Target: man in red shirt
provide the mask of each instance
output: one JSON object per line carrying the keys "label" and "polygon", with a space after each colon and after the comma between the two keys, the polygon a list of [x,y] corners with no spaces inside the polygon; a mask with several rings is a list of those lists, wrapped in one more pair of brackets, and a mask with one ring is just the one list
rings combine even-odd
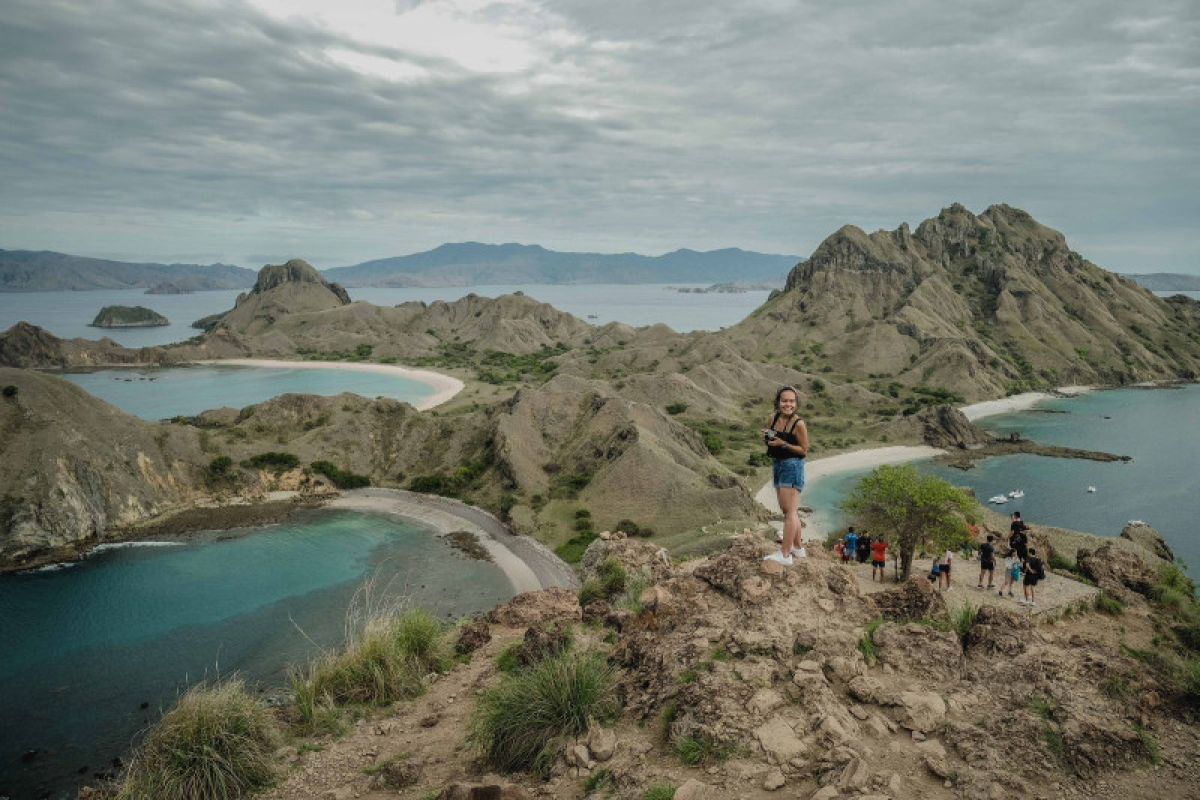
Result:
{"label": "man in red shirt", "polygon": [[872,581],[875,581],[877,572],[879,582],[884,582],[886,560],[887,542],[881,537],[872,542],[871,547],[872,573]]}

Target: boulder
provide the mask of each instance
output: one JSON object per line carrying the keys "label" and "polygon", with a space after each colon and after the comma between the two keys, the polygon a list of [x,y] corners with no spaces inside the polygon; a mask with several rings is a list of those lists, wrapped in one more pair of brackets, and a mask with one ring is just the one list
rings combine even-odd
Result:
{"label": "boulder", "polygon": [[605,762],[612,758],[617,748],[617,736],[612,730],[593,725],[588,734],[587,747],[596,762]]}
{"label": "boulder", "polygon": [[789,724],[785,721],[776,717],[755,729],[754,734],[765,752],[772,763],[785,764],[793,758],[805,752],[807,748]]}
{"label": "boulder", "polygon": [[947,609],[944,598],[924,576],[912,576],[903,584],[896,588],[879,592],[870,597],[883,618],[894,621],[910,621],[946,613]]}
{"label": "boulder", "polygon": [[676,789],[674,796],[674,800],[715,800],[716,794],[713,788],[707,784],[694,778],[690,778],[686,782]]}
{"label": "boulder", "polygon": [[554,587],[552,588],[519,594],[507,603],[499,605],[489,613],[488,618],[490,622],[513,627],[524,627],[548,620],[559,620],[580,621],[582,614],[577,595],[569,589]]}
{"label": "boulder", "polygon": [[928,733],[940,726],[946,716],[947,708],[944,700],[937,693],[908,691],[900,693],[899,702],[901,710],[901,724],[907,729],[924,733]]}
{"label": "boulder", "polygon": [[466,655],[471,653],[490,642],[491,638],[490,626],[485,619],[477,618],[467,623],[461,628],[455,644],[455,650],[460,655]]}

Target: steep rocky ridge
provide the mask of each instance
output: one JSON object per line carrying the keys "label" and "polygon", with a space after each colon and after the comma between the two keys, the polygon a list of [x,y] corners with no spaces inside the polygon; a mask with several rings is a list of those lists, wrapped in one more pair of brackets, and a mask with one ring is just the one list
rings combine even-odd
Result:
{"label": "steep rocky ridge", "polygon": [[100,543],[112,530],[170,510],[182,508],[201,498],[196,466],[201,456],[195,430],[173,429],[131,418],[66,381],[32,371],[0,368],[0,384],[16,386],[16,396],[0,399],[0,439],[5,457],[0,460],[0,568],[72,556],[78,549]]}
{"label": "steep rocky ridge", "polygon": [[1037,223],[1027,213],[1004,205],[993,206],[978,216],[955,204],[911,231],[907,226],[869,234],[847,225],[824,241],[806,262],[793,269],[783,290],[728,333],[741,351],[756,359],[766,358],[783,342],[816,343],[837,372],[860,376],[883,372],[903,384],[945,387],[970,399],[998,396],[1014,388],[1075,383],[1118,384],[1150,379],[1192,378],[1200,372],[1200,337],[1194,327],[1196,312],[1189,303],[1169,303],[1117,275],[1102,270],[1069,249],[1062,234]]}

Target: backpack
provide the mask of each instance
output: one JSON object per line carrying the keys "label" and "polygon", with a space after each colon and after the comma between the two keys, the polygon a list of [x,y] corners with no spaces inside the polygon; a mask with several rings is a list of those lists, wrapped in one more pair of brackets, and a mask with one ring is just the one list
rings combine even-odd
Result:
{"label": "backpack", "polygon": [[1044,562],[1039,558],[1035,557],[1030,560],[1029,564],[1032,573],[1036,578],[1040,580],[1045,578]]}

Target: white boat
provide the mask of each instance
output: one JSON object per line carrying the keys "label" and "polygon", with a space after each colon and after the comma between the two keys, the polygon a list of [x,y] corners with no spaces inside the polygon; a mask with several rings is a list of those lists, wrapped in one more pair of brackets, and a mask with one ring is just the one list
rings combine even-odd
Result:
{"label": "white boat", "polygon": [[1008,502],[1009,498],[1004,495],[997,495],[990,498],[988,502],[995,504],[1003,504]]}
{"label": "white boat", "polygon": [[1025,493],[1021,490],[1017,489],[1009,492],[1007,497],[1014,499],[1019,499],[1024,497]]}
{"label": "white boat", "polygon": [[1088,486],[1087,489],[1087,493],[1096,493],[1097,490],[1095,486]]}

